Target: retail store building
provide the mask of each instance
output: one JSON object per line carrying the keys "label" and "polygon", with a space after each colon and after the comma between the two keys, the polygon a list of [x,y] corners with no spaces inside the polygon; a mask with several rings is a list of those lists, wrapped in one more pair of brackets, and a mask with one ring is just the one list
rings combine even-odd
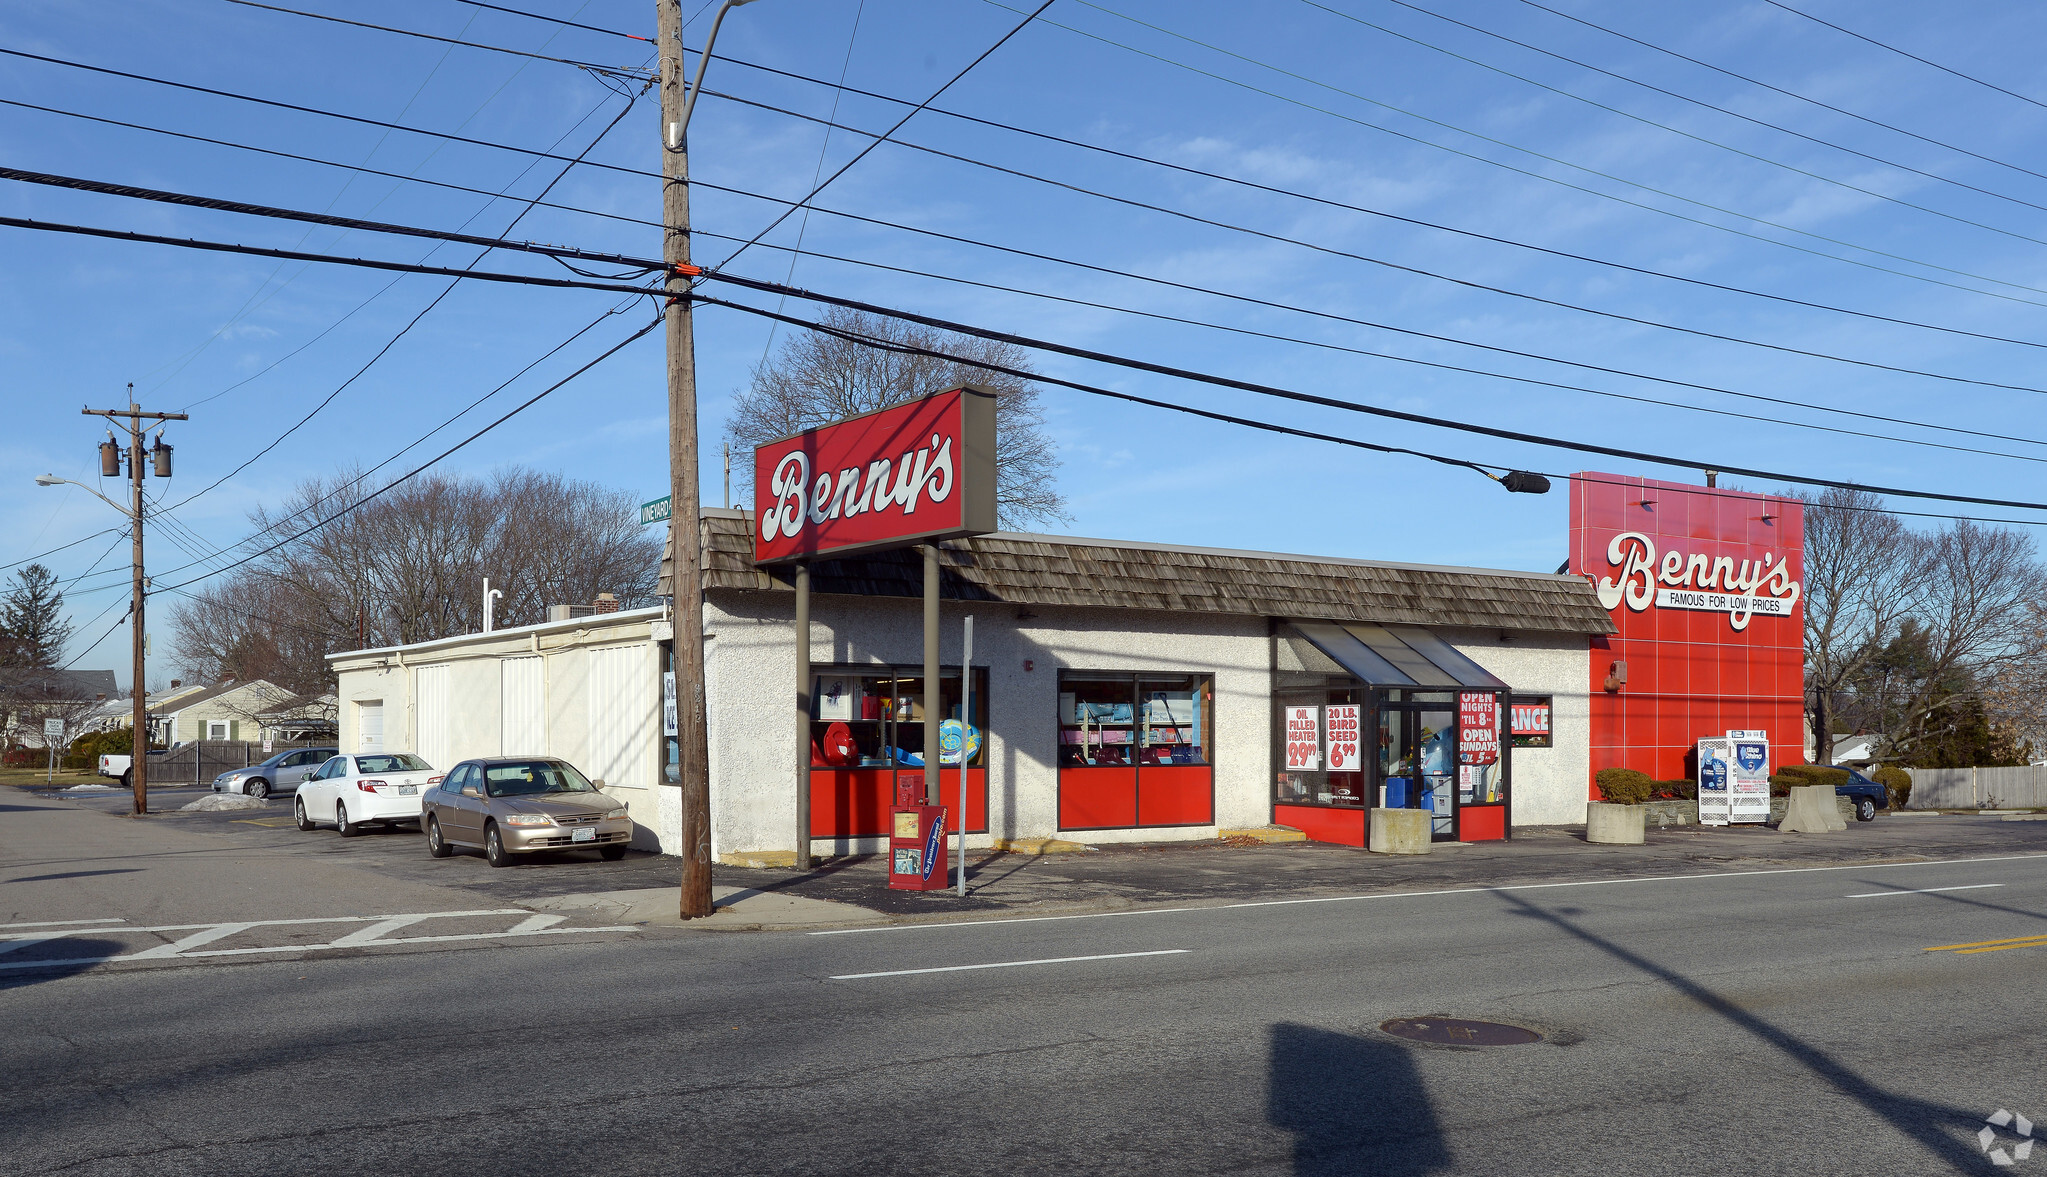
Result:
{"label": "retail store building", "polygon": [[[1218,829],[1284,823],[1329,841],[1361,845],[1371,804],[1430,809],[1438,839],[1501,839],[1517,826],[1582,821],[1590,771],[1592,646],[1616,628],[1586,577],[1387,563],[996,532],[941,544],[942,643],[937,704],[963,735],[969,843],[1056,836],[1094,843],[1213,837]],[[663,732],[661,693],[667,613],[654,608],[337,656],[343,746],[407,747],[440,766],[469,756],[532,753],[566,757],[629,802],[647,845],[679,842],[673,739]],[[882,845],[898,775],[923,772],[922,564],[916,552],[887,550],[812,565],[811,839],[816,854],[870,851]],[[751,513],[708,510],[704,522],[713,854],[793,850],[796,836],[794,598],[787,572],[754,564]],[[975,618],[970,714],[960,714],[962,622]],[[953,758],[941,770],[944,804],[958,804],[961,768]]]}

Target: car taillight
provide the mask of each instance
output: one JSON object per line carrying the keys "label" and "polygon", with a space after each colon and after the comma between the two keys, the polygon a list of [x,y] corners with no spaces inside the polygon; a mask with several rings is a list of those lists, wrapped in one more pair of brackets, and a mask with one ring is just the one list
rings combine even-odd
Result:
{"label": "car taillight", "polygon": [[379,780],[360,780],[357,786],[360,791],[369,792],[374,792],[377,788],[386,786],[386,782]]}
{"label": "car taillight", "polygon": [[443,775],[436,775],[428,778],[427,785],[432,786],[441,784],[446,777]]}

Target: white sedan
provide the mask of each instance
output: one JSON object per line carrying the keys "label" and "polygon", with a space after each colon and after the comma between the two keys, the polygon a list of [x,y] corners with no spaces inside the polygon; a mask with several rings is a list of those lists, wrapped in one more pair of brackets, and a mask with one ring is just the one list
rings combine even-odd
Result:
{"label": "white sedan", "polygon": [[369,824],[417,823],[422,815],[422,793],[443,777],[419,757],[402,752],[332,756],[298,787],[294,813],[299,830],[312,830],[322,823],[333,823],[344,838],[358,835]]}

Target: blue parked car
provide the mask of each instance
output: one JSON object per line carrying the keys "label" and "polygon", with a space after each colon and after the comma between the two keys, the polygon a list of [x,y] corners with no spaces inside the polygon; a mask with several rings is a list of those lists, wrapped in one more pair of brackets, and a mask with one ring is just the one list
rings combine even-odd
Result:
{"label": "blue parked car", "polygon": [[1849,774],[1849,780],[1835,788],[1837,795],[1851,798],[1859,821],[1873,821],[1878,810],[1889,808],[1888,791],[1882,786],[1854,769],[1836,765],[1828,767],[1839,768]]}

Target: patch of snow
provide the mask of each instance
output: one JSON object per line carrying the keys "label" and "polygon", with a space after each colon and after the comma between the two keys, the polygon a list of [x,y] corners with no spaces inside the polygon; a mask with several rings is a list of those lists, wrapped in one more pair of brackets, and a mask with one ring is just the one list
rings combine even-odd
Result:
{"label": "patch of snow", "polygon": [[93,783],[89,783],[66,787],[60,791],[73,792],[119,791],[116,786]]}
{"label": "patch of snow", "polygon": [[210,812],[267,808],[267,802],[261,799],[239,794],[218,793],[205,796],[180,807],[182,811],[193,811]]}

